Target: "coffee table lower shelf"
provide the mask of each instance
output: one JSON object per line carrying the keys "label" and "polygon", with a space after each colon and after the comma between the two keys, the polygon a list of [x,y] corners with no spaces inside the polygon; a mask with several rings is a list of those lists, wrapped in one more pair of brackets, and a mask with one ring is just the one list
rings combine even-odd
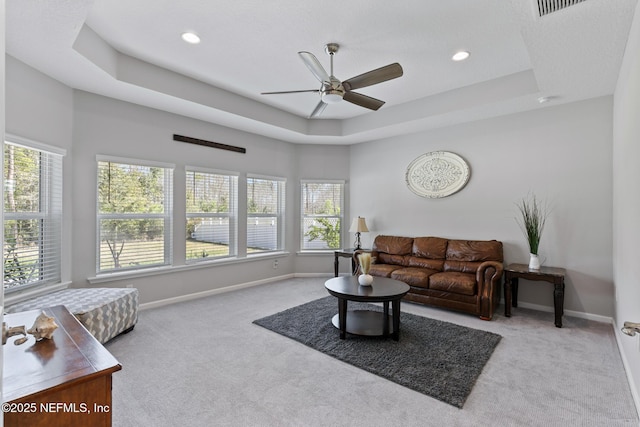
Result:
{"label": "coffee table lower shelf", "polygon": [[[385,331],[385,317],[384,313],[370,310],[352,310],[354,311],[349,311],[346,320],[346,332],[350,334],[365,336],[381,336],[393,334],[393,322],[392,315],[387,315],[386,328],[389,330]],[[336,314],[332,319],[332,324],[338,329],[340,329],[339,314]]]}

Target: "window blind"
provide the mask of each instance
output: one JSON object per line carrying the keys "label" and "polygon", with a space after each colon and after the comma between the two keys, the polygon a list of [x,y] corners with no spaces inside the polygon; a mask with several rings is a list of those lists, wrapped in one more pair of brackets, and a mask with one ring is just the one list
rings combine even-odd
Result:
{"label": "window blind", "polygon": [[247,254],[280,250],[284,249],[284,233],[285,183],[284,179],[276,178],[266,178],[247,176]]}
{"label": "window blind", "polygon": [[233,175],[186,169],[186,257],[187,261],[196,261],[237,255],[237,176]]}
{"label": "window blind", "polygon": [[301,250],[321,250],[340,249],[342,240],[343,202],[344,183],[332,181],[310,181],[302,180],[301,185]]}
{"label": "window blind", "polygon": [[154,165],[146,165],[142,162],[134,164],[117,161],[98,160],[97,222],[98,226],[97,273],[113,271],[138,269],[171,264],[172,258],[172,206],[173,168]]}
{"label": "window blind", "polygon": [[17,144],[7,141],[4,145],[4,242],[3,246],[4,268],[4,287],[7,292],[42,284],[57,283],[61,281],[61,267],[62,179],[62,155]]}

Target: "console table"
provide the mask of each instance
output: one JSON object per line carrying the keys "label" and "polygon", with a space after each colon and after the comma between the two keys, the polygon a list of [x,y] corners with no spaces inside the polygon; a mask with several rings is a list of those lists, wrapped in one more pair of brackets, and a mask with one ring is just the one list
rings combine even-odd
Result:
{"label": "console table", "polygon": [[9,326],[32,326],[35,319],[42,311],[54,318],[58,327],[51,338],[36,342],[31,334],[25,343],[17,346],[13,342],[21,336],[9,338],[4,346],[3,393],[4,422],[6,426],[68,426],[72,425],[97,426],[111,426],[112,397],[112,373],[121,369],[121,365],[80,323],[63,305],[48,308],[5,315],[4,321]]}
{"label": "console table", "polygon": [[562,328],[562,322],[565,284],[564,279],[566,272],[564,268],[548,267],[543,266],[538,270],[531,270],[526,264],[510,264],[504,269],[505,279],[504,285],[505,295],[505,317],[511,317],[511,307],[517,307],[518,281],[520,278],[533,281],[543,281],[548,282],[554,285],[554,301],[555,327]]}

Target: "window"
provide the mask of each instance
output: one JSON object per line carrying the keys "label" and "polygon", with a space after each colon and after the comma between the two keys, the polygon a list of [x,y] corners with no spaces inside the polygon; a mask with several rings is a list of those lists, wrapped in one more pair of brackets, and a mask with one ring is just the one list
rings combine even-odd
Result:
{"label": "window", "polygon": [[[61,279],[61,266],[62,178],[62,152],[55,153],[17,143],[6,141],[4,145],[4,226],[3,259],[4,265],[4,290],[9,292],[37,285],[59,283]],[[41,146],[34,142],[33,146]]]}
{"label": "window", "polygon": [[98,175],[97,220],[98,228],[97,273],[131,270],[172,264],[172,246],[171,242],[172,230],[172,204],[173,166],[171,165],[98,157]]}
{"label": "window", "polygon": [[186,260],[189,262],[237,255],[236,237],[237,233],[237,176],[215,173],[187,168],[186,175],[186,216],[187,220],[186,241]]}
{"label": "window", "polygon": [[247,254],[280,250],[284,250],[284,223],[285,201],[285,180],[280,178],[247,177]]}
{"label": "window", "polygon": [[344,183],[340,181],[301,181],[301,250],[331,250],[340,249],[342,240],[343,206],[343,197]]}

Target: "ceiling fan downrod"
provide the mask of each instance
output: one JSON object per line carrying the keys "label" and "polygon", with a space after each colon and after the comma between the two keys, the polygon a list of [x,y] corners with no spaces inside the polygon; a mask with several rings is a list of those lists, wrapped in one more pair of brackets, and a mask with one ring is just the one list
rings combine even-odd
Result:
{"label": "ceiling fan downrod", "polygon": [[334,54],[338,52],[339,46],[339,44],[335,43],[329,43],[325,45],[325,51],[330,57],[330,76],[333,77],[334,75],[333,60]]}
{"label": "ceiling fan downrod", "polygon": [[324,88],[321,92],[321,99],[324,103],[333,104],[342,101],[345,92],[340,81],[334,76],[334,68],[333,64],[334,54],[338,52],[339,46],[337,43],[329,43],[325,45],[325,51],[330,57],[330,81],[323,84]]}

